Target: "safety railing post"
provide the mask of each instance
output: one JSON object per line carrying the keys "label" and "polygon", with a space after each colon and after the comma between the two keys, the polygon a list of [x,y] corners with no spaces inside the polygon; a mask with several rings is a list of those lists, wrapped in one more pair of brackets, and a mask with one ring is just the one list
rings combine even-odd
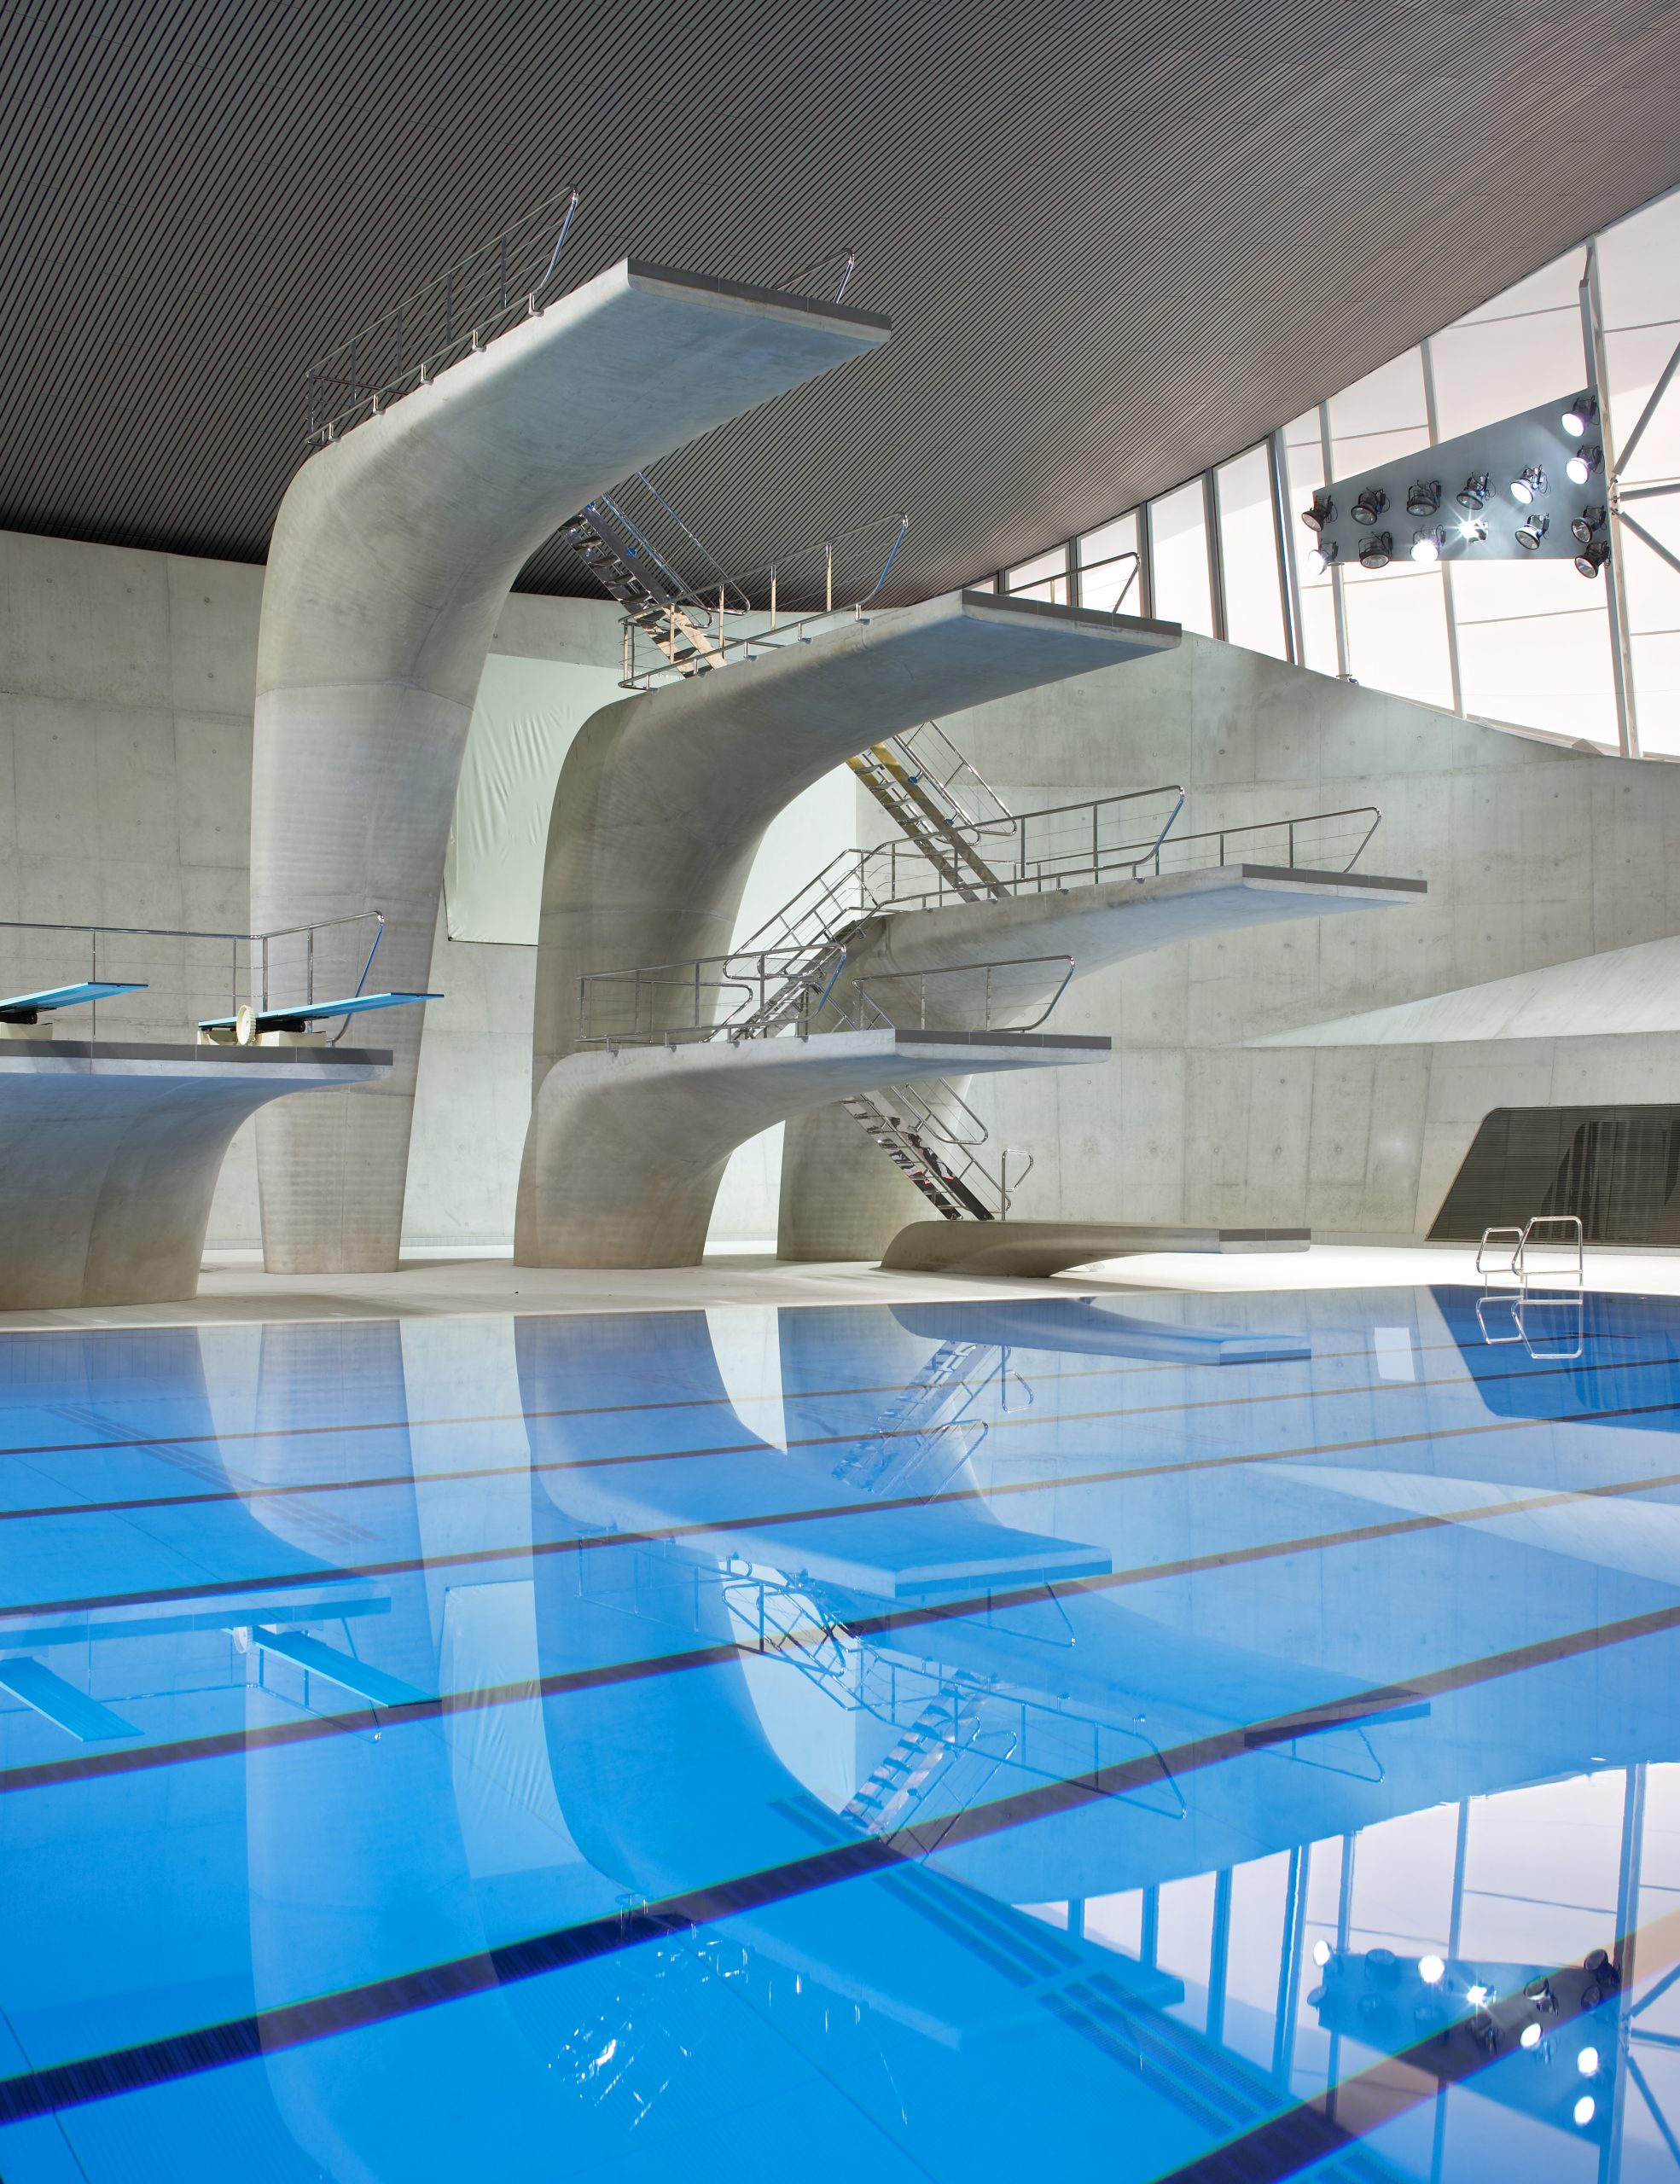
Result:
{"label": "safety railing post", "polygon": [[824,549],[825,555],[825,612],[832,613],[834,600],[834,542],[826,542]]}

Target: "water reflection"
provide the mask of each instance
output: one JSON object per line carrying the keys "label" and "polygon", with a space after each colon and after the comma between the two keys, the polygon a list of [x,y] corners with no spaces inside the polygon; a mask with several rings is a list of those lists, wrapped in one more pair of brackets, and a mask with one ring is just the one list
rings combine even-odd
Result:
{"label": "water reflection", "polygon": [[1634,2179],[1666,2166],[1679,2014],[1678,1555],[1670,1551],[1673,1315],[1588,1300],[1578,1361],[1489,1349],[1469,1297],[1292,1299],[1291,1313],[1125,1315],[1077,1304],[781,1315],[772,1391],[723,1374],[706,1316],[344,1325],[38,1340],[0,1357],[7,1515],[4,1661],[32,1660],[133,1728],[85,1742],[41,1708],[0,1703],[0,1825],[16,1902],[1,1974],[7,2178],[224,2178],[233,2133],[243,2176],[417,2179],[546,2173],[769,2175],[819,2145],[833,2173],[989,2180],[1075,2160],[1126,2178],[1219,2175],[1458,2177],[1543,2158],[1560,2174]]}

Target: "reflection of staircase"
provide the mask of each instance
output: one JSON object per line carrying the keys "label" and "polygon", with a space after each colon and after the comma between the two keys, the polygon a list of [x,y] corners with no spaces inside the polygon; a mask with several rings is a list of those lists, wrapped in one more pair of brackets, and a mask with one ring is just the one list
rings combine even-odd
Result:
{"label": "reflection of staircase", "polygon": [[871,1431],[859,1437],[834,1467],[834,1478],[872,1493],[938,1492],[986,1436],[986,1421],[965,1416],[986,1382],[969,1378],[982,1346],[973,1342],[948,1340],[942,1343],[909,1384],[896,1394]]}
{"label": "reflection of staircase", "polygon": [[914,1720],[842,1809],[844,1816],[872,1834],[886,1834],[898,1826],[956,1758],[964,1724],[962,1704],[954,1693],[941,1693]]}

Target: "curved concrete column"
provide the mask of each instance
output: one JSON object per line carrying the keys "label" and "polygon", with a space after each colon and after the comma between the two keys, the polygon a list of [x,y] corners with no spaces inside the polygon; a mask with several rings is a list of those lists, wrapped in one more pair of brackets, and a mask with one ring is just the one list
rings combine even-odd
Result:
{"label": "curved concrete column", "polygon": [[[857,951],[843,973],[852,988],[895,973],[1023,957],[1072,956],[1077,976],[1167,946],[1256,926],[1387,907],[1417,900],[1427,892],[1424,882],[1353,874],[1326,874],[1247,865],[1234,865],[1140,880],[1127,878],[1072,889],[885,917]],[[926,1211],[926,1202],[840,1107],[824,1107],[791,1119],[783,1141],[777,1256],[789,1260],[828,1262],[879,1258],[898,1232]],[[996,992],[978,973],[973,979],[941,979],[925,988],[928,1021],[950,1027],[976,1024]],[[1038,979],[1017,973],[1008,1020],[1031,1020],[1051,996],[1062,972],[1052,965]],[[885,1000],[895,989],[883,983],[869,989]]]}
{"label": "curved concrete column", "polygon": [[[521,1176],[515,1256],[523,1263],[599,1263],[564,1253],[563,1210],[542,1194],[563,1190],[573,1171],[566,1146],[549,1140],[558,1109],[542,1097],[545,1077],[578,1045],[578,981],[588,973],[697,960],[729,950],[750,863],[770,819],[805,787],[867,743],[947,709],[964,707],[1171,648],[1179,640],[1176,625],[964,591],[849,624],[826,636],[602,708],[575,738],[561,770],[549,840],[537,982],[532,1118]],[[600,1179],[578,1176],[577,1189],[592,1194]],[[639,1188],[633,1170],[618,1179],[627,1194]]]}
{"label": "curved concrete column", "polygon": [[516,1256],[526,1265],[662,1267],[699,1263],[723,1167],[733,1149],[781,1118],[848,1092],[948,1074],[953,1066],[993,1071],[1087,1061],[1107,1055],[1106,1039],[1050,1040],[1020,1035],[935,1034],[925,1037],[880,1031],[631,1048],[572,1054],[547,1073],[537,1093],[528,1153],[532,1211],[521,1227]]}
{"label": "curved concrete column", "polygon": [[375,1086],[389,1072],[389,1053],[351,1049],[191,1047],[58,1041],[0,1043],[0,1311],[190,1299],[196,1292],[214,1188],[230,1141],[241,1124],[274,1102],[311,1089],[321,1102],[346,1088]]}
{"label": "curved concrete column", "polygon": [[[387,915],[379,975],[387,987],[420,990],[427,983],[449,822],[472,705],[497,619],[519,569],[536,548],[594,495],[666,451],[883,342],[888,327],[880,319],[625,260],[474,353],[307,461],[286,492],[271,542],[259,648],[251,852],[253,929],[266,931],[379,908]],[[259,1153],[266,1263],[275,1271],[388,1271],[397,1262],[421,1022],[412,1014],[395,1025],[395,1068],[376,1096],[347,1096],[264,1125]],[[317,980],[358,972],[348,936],[342,961],[317,961]]]}

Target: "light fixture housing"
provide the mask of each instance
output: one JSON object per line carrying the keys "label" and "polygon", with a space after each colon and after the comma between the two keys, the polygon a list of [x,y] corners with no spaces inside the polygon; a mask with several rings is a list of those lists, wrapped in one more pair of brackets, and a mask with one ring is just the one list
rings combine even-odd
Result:
{"label": "light fixture housing", "polygon": [[1310,572],[1315,576],[1323,576],[1340,559],[1340,546],[1337,541],[1322,539],[1322,533],[1318,543],[1309,550],[1307,558]]}
{"label": "light fixture housing", "polygon": [[1445,543],[1445,532],[1438,526],[1418,531],[1414,536],[1410,549],[1410,558],[1416,562],[1427,565],[1439,561]]}
{"label": "light fixture housing", "polygon": [[1457,505],[1469,513],[1478,514],[1485,508],[1490,497],[1490,476],[1487,472],[1472,474],[1455,496]]}
{"label": "light fixture housing", "polygon": [[1584,446],[1569,457],[1566,466],[1567,475],[1573,484],[1584,485],[1602,466],[1602,452],[1600,445]]}
{"label": "light fixture housing", "polygon": [[1354,520],[1362,526],[1369,528],[1375,526],[1387,508],[1388,502],[1386,491],[1379,485],[1363,488],[1352,504],[1351,512]]}
{"label": "light fixture housing", "polygon": [[1357,557],[1361,566],[1368,571],[1376,572],[1388,566],[1392,555],[1392,536],[1386,531],[1372,533],[1360,543]]}
{"label": "light fixture housing", "polygon": [[1421,480],[1413,484],[1408,491],[1405,503],[1408,514],[1416,518],[1425,518],[1435,514],[1439,508],[1441,498],[1441,485],[1439,480]]}
{"label": "light fixture housing", "polygon": [[1515,537],[1518,546],[1529,552],[1537,551],[1549,530],[1549,517],[1543,514],[1530,514],[1517,528]]}
{"label": "light fixture housing", "polygon": [[1301,512],[1301,521],[1315,532],[1320,531],[1325,524],[1334,519],[1335,505],[1328,492],[1321,489],[1314,492],[1311,506]]}
{"label": "light fixture housing", "polygon": [[1549,485],[1542,466],[1536,464],[1527,466],[1511,479],[1509,489],[1514,498],[1522,506],[1531,505],[1537,497],[1549,491]]}
{"label": "light fixture housing", "polygon": [[1596,397],[1590,390],[1584,392],[1572,403],[1562,414],[1561,421],[1564,431],[1572,437],[1580,438],[1598,414],[1599,404]]}
{"label": "light fixture housing", "polygon": [[1586,506],[1571,524],[1572,535],[1583,547],[1591,543],[1596,533],[1602,528],[1607,520],[1607,509],[1603,504]]}
{"label": "light fixture housing", "polygon": [[1610,548],[1607,540],[1596,539],[1584,546],[1575,558],[1574,564],[1576,570],[1584,577],[1596,579],[1610,558]]}

